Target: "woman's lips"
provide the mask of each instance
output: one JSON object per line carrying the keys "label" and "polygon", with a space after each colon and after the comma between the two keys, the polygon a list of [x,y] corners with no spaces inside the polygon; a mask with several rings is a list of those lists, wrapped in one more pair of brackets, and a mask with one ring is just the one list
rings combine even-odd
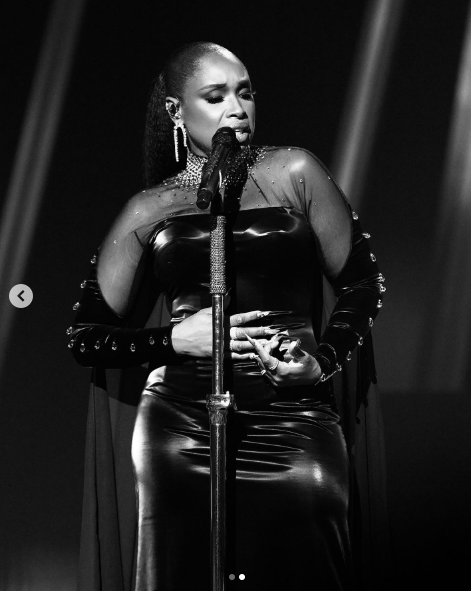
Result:
{"label": "woman's lips", "polygon": [[239,142],[243,142],[250,138],[250,129],[247,127],[246,127],[239,129],[235,128],[234,130],[236,135],[236,137]]}

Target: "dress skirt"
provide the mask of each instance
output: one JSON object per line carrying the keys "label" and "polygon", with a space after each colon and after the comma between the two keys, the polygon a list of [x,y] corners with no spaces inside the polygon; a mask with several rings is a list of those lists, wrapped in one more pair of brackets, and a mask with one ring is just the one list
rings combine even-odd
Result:
{"label": "dress skirt", "polygon": [[[349,463],[346,446],[334,400],[327,384],[281,388],[274,387],[262,376],[256,363],[249,361],[238,363],[227,362],[224,388],[234,394],[236,409],[230,408],[227,427],[226,590],[266,591],[305,590],[342,590],[355,588],[347,518],[349,499]],[[138,510],[138,550],[136,591],[183,591],[189,589],[210,590],[210,520],[209,417],[205,398],[211,390],[211,359],[194,359],[177,366],[157,368],[150,374],[139,405],[133,438],[132,454],[135,473]]]}

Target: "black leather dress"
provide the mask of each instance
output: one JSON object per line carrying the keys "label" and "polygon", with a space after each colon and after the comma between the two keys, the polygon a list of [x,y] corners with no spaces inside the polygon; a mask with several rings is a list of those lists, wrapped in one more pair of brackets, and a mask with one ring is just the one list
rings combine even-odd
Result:
{"label": "black leather dress", "polygon": [[[195,194],[170,179],[167,183],[132,200],[109,233],[99,252],[98,280],[90,281],[90,294],[85,294],[73,330],[71,347],[80,364],[120,367],[149,362],[149,374],[138,409],[132,444],[138,506],[137,591],[178,591],[210,588],[209,556],[210,526],[209,466],[209,424],[205,398],[211,390],[211,360],[176,356],[170,349],[167,328],[132,329],[124,325],[136,288],[143,289],[143,267],[151,268],[158,290],[167,294],[172,317],[177,321],[211,304],[209,293],[209,215],[195,209]],[[355,588],[348,524],[349,484],[349,459],[329,379],[316,385],[275,388],[264,378],[254,360],[235,362],[229,359],[225,362],[225,389],[234,394],[236,406],[229,414],[227,437],[227,590],[241,588],[254,591],[296,589],[346,590]],[[230,290],[229,314],[257,310],[281,312],[256,323],[283,327],[290,339],[301,338],[302,349],[317,356],[325,376],[339,369],[368,331],[381,304],[382,279],[353,212],[326,170],[304,149],[264,149],[249,174],[239,207],[228,215],[227,273]],[[321,336],[322,274],[329,278],[339,299],[326,331]]]}

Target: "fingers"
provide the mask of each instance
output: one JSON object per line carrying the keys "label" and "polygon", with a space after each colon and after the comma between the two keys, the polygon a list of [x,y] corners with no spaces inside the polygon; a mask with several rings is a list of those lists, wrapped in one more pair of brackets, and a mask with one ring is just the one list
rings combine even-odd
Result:
{"label": "fingers", "polygon": [[[247,351],[253,351],[254,348],[252,344],[246,340],[245,341],[237,340],[229,340],[229,348],[231,352],[236,353],[243,353]],[[258,341],[262,347],[266,345],[268,341],[262,339]]]}
{"label": "fingers", "polygon": [[288,334],[281,329],[275,329],[271,327],[265,327],[262,326],[258,327],[231,327],[229,333],[232,340],[247,340],[247,335],[253,338],[269,337],[270,338],[276,335],[283,334]]}
{"label": "fingers", "polygon": [[265,365],[270,362],[271,357],[270,353],[266,350],[264,346],[259,343],[260,342],[256,340],[247,335],[247,337],[248,341],[252,344],[255,351],[260,358],[263,364]]}
{"label": "fingers", "polygon": [[258,311],[253,311],[234,315],[230,316],[230,326],[233,327],[244,325],[245,323],[260,319],[271,314],[268,312],[264,312],[257,310]]}
{"label": "fingers", "polygon": [[228,353],[227,356],[230,356],[232,360],[238,361],[245,360],[253,359],[254,355],[253,350],[252,352],[240,354],[232,352]]}

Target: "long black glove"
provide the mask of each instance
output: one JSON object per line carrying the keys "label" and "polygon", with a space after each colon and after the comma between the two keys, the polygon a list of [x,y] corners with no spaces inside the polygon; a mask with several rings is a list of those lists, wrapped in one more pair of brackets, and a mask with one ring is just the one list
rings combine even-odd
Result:
{"label": "long black glove", "polygon": [[383,285],[384,279],[376,263],[376,259],[370,250],[367,242],[368,234],[363,232],[356,213],[352,212],[353,220],[353,226],[352,249],[345,265],[340,273],[335,279],[329,280],[338,299],[314,356],[317,360],[322,370],[321,382],[327,380],[337,371],[341,370],[343,363],[351,358],[351,354],[357,346],[361,346],[366,336],[373,325],[375,317],[382,305],[383,292],[387,290]]}
{"label": "long black glove", "polygon": [[116,315],[103,298],[97,280],[96,255],[91,259],[92,268],[89,278],[80,285],[84,290],[82,298],[73,308],[77,313],[73,325],[66,330],[70,338],[68,345],[75,359],[81,366],[90,367],[119,368],[138,366],[150,361],[153,367],[178,364],[181,359],[174,351],[171,341],[171,335],[172,325],[160,328],[125,328],[126,320]]}

